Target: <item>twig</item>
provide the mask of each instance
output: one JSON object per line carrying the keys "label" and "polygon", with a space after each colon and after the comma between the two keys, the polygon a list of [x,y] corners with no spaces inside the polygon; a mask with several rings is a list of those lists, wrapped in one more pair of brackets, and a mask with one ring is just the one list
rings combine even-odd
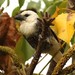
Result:
{"label": "twig", "polygon": [[50,62],[52,60],[48,61],[48,62],[39,73],[39,75],[42,73],[42,72],[47,66]]}
{"label": "twig", "polygon": [[51,75],[53,71],[55,66],[56,66],[56,63],[53,59],[49,65],[48,72],[47,70],[47,75]]}
{"label": "twig", "polygon": [[42,52],[40,49],[41,45],[42,45],[42,41],[40,40],[38,44],[38,46],[36,52],[32,61],[28,69],[27,70],[27,75],[32,75],[35,68],[37,64],[39,59]]}
{"label": "twig", "polygon": [[14,60],[14,61],[18,61],[18,60],[17,56],[15,52],[12,48],[5,46],[0,46],[0,56],[2,52],[3,53],[10,55]]}
{"label": "twig", "polygon": [[[69,10],[74,11],[75,14],[75,0],[68,0],[68,4],[67,9],[71,9]],[[75,63],[75,53],[72,57],[72,63]],[[71,74],[74,75],[75,75],[75,71]],[[74,38],[75,36],[75,31],[74,33]],[[66,11],[69,12],[71,11]],[[73,43],[75,42],[74,40]]]}
{"label": "twig", "polygon": [[59,73],[60,72],[67,61],[75,52],[75,43],[72,48],[68,49],[67,52],[65,52],[63,56],[57,64],[52,74],[53,75],[58,75]]}
{"label": "twig", "polygon": [[[49,23],[51,23],[49,19],[48,22],[46,20],[45,18],[43,18],[43,20],[40,20],[38,19],[40,21],[42,22],[41,25],[42,25],[42,31],[39,37],[39,39],[38,39],[38,45],[37,46],[36,52],[35,54],[34,57],[29,67],[28,67],[28,69],[27,69],[27,75],[32,75],[33,74],[33,72],[38,62],[39,59],[42,52],[41,47],[42,47],[43,42],[46,39],[47,36],[46,36],[46,33],[48,30],[50,24]],[[45,15],[43,17],[45,17]],[[49,23],[48,22],[49,22]]]}
{"label": "twig", "polygon": [[[55,64],[57,63],[53,60],[56,55],[60,50],[63,46],[63,43],[61,47],[59,50],[58,50],[50,60],[43,68],[40,72],[39,74],[41,74],[41,73],[46,67],[49,63],[50,63],[51,67],[54,67],[57,65]],[[48,69],[47,75],[48,75],[52,74],[50,73],[51,69],[52,69],[54,68],[51,68],[50,67],[49,65],[49,70]],[[53,63],[54,63],[54,64],[53,65]],[[54,66],[54,65],[55,65],[55,66]]]}
{"label": "twig", "polygon": [[45,57],[49,54],[45,54],[45,55],[39,62],[38,60],[38,65]]}
{"label": "twig", "polygon": [[73,72],[75,69],[75,63],[71,65],[60,71],[60,75],[66,75]]}
{"label": "twig", "polygon": [[[54,55],[50,60],[49,62],[48,60],[48,62],[39,73],[39,75],[40,75],[42,71],[46,68],[49,63],[50,63],[51,66],[51,62],[54,62],[54,64],[52,64],[53,66],[56,65],[56,62],[53,60],[56,55],[59,51],[57,51]],[[46,75],[50,75],[50,72],[47,72],[49,73]],[[48,70],[49,71],[50,71],[52,69]]]}
{"label": "twig", "polygon": [[62,43],[61,47],[60,48],[55,54],[52,58],[52,61],[51,59],[50,64],[48,70],[47,75],[51,75],[57,63],[53,60],[53,59],[60,50],[61,52],[61,50],[65,44],[66,43]]}

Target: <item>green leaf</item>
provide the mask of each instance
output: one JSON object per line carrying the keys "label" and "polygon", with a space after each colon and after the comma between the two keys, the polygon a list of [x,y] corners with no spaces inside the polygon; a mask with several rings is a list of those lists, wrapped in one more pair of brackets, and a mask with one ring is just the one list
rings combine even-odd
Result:
{"label": "green leaf", "polygon": [[62,2],[63,1],[56,1],[55,3],[49,6],[46,10],[46,12],[50,13],[51,16],[55,11],[57,6],[58,8],[59,6]]}
{"label": "green leaf", "polygon": [[18,56],[21,61],[22,63],[23,61],[23,63],[27,60],[33,55],[34,51],[34,50],[25,39],[23,36],[19,39],[19,40],[16,46],[15,50]]}
{"label": "green leaf", "polygon": [[7,0],[7,6],[9,6],[10,2],[10,0]]}
{"label": "green leaf", "polygon": [[52,3],[53,5],[53,1],[43,0],[46,6],[47,9]]}
{"label": "green leaf", "polygon": [[70,47],[68,44],[65,44],[64,51],[67,51]]}
{"label": "green leaf", "polygon": [[67,2],[68,4],[67,0],[63,0],[61,4],[59,6],[60,10],[61,8],[60,13],[64,12],[62,13],[66,12]]}
{"label": "green leaf", "polygon": [[32,9],[33,8],[37,10],[39,10],[41,7],[41,0],[37,1],[39,2],[30,1],[28,4],[27,9]]}
{"label": "green leaf", "polygon": [[56,5],[53,5],[51,6],[48,8],[47,8],[46,12],[50,13],[51,16],[55,11],[56,9]]}
{"label": "green leaf", "polygon": [[20,9],[19,5],[18,7],[17,7],[13,10],[12,15],[13,17],[17,14],[19,13]]}
{"label": "green leaf", "polygon": [[19,2],[20,9],[22,7],[25,1],[26,0],[18,0]]}
{"label": "green leaf", "polygon": [[67,6],[67,0],[66,0],[62,1],[62,3],[58,6],[61,8],[66,8]]}
{"label": "green leaf", "polygon": [[75,42],[75,32],[71,41],[72,44],[74,44]]}
{"label": "green leaf", "polygon": [[6,0],[0,0],[0,7],[4,2]]}

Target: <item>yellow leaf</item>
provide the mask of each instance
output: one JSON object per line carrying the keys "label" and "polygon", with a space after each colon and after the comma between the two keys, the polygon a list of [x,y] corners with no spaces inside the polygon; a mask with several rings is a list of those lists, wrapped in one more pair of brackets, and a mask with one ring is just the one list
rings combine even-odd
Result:
{"label": "yellow leaf", "polygon": [[[53,22],[54,26],[55,27],[50,27],[54,30],[53,31],[55,31],[56,35],[61,39],[69,44],[72,37],[74,33],[74,27],[75,17],[75,13],[63,13],[59,15],[58,15]],[[54,29],[54,28],[55,28],[56,29]]]}
{"label": "yellow leaf", "polygon": [[56,9],[56,10],[54,14],[53,14],[51,18],[56,18],[57,17],[60,10],[57,6]]}

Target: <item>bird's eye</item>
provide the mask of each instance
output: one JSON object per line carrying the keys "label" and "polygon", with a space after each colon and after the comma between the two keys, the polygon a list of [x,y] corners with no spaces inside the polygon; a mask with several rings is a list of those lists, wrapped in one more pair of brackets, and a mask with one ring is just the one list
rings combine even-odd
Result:
{"label": "bird's eye", "polygon": [[23,16],[27,17],[31,14],[26,14]]}

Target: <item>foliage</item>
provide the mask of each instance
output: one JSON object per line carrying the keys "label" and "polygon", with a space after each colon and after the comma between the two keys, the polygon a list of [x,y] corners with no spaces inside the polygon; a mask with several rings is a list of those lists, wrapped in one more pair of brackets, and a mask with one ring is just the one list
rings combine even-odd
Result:
{"label": "foliage", "polygon": [[[21,37],[20,38],[18,42],[17,41],[16,49],[15,47],[16,52],[21,60],[22,63],[23,61],[23,63],[28,59],[31,57],[34,52],[34,50],[28,43],[24,38],[23,36]],[[31,50],[31,51],[30,52],[30,50]],[[28,53],[28,54],[27,55],[27,53]]]}
{"label": "foliage", "polygon": [[[32,9],[32,8],[37,10],[39,16],[40,14],[41,16],[40,12],[42,3],[41,5],[41,2],[43,1],[45,5],[45,6],[42,12],[44,13],[45,12],[49,13],[51,17],[51,18],[55,18],[53,22],[52,21],[52,25],[53,25],[55,26],[50,26],[50,27],[53,31],[53,32],[57,37],[60,42],[61,45],[62,46],[64,51],[63,52],[66,50],[68,50],[70,42],[72,43],[72,46],[75,42],[75,22],[74,24],[75,20],[75,11],[69,9],[69,11],[71,12],[69,13],[67,13],[66,10],[68,10],[68,9],[66,9],[68,1],[68,0],[40,0],[37,2],[36,2],[32,0],[30,0],[30,2],[28,4],[26,9]],[[24,38],[17,30],[16,28],[19,24],[12,18],[6,13],[3,13],[3,10],[0,10],[0,15],[1,13],[0,18],[0,45],[3,46],[0,51],[0,53],[2,49],[5,45],[6,46],[10,47],[14,49],[18,57],[19,61],[18,63],[22,63],[24,64],[24,62],[30,58],[34,54],[34,50]],[[5,55],[7,56],[4,56],[4,59],[3,56],[0,56],[0,62],[2,59],[3,58],[3,61],[1,62],[0,63],[5,63],[4,62],[4,61],[8,61],[9,59],[9,62],[6,62],[5,65],[1,64],[0,64],[0,68],[4,69],[5,71],[5,67],[6,65],[10,66],[14,61],[11,60],[14,60],[8,51],[7,50],[7,54],[9,54],[9,56]],[[14,9],[12,13],[12,17],[16,17],[14,16],[20,12],[23,5],[26,1],[27,0],[18,0],[19,6],[18,6]],[[24,69],[24,66],[22,66],[22,64],[19,64],[18,69],[21,73],[23,69],[23,74],[25,74],[24,71],[25,67]],[[10,4],[11,0],[7,0],[7,6],[6,6],[7,8]],[[5,0],[1,0],[0,3],[0,7],[1,7]],[[11,64],[6,64],[9,63],[12,62]],[[8,70],[8,72],[10,68],[8,67],[9,68]],[[63,45],[64,43],[65,47]],[[29,67],[29,65],[26,66]],[[62,43],[63,41],[63,44],[61,44]],[[63,68],[62,66],[61,68]],[[17,69],[17,66],[16,67]],[[20,67],[21,66],[21,69]]]}
{"label": "foliage", "polygon": [[37,2],[32,1],[28,3],[27,9],[32,9],[33,8],[39,11],[39,10],[41,7],[41,0],[40,0]]}
{"label": "foliage", "polygon": [[10,0],[7,0],[7,6],[9,6],[10,2]]}
{"label": "foliage", "polygon": [[25,0],[18,0],[19,2],[19,7],[21,8],[23,5]]}
{"label": "foliage", "polygon": [[1,0],[0,3],[0,7],[2,5],[5,0]]}
{"label": "foliage", "polygon": [[51,16],[55,11],[57,6],[59,7],[62,2],[63,1],[54,1],[54,3],[53,1],[51,5],[50,3],[50,5],[47,9],[46,7],[46,12],[50,13]]}
{"label": "foliage", "polygon": [[[55,32],[59,38],[68,43],[69,44],[71,39],[72,39],[74,32],[74,27],[75,17],[74,19],[75,15],[74,17],[75,14],[74,13],[70,14],[66,13],[63,13],[59,15],[59,17],[58,15],[54,21],[55,26],[56,30]],[[67,40],[67,38],[68,38],[68,39]]]}
{"label": "foliage", "polygon": [[13,18],[18,12],[19,14],[20,9],[19,5],[18,7],[17,7],[13,10],[12,14]]}

